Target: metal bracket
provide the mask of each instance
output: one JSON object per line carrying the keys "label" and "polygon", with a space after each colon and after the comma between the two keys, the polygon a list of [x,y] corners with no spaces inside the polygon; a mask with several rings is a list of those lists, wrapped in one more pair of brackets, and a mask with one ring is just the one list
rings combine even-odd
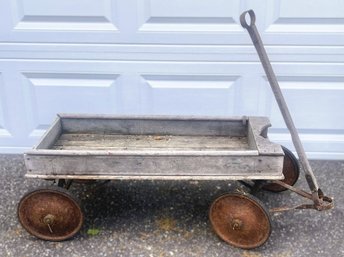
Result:
{"label": "metal bracket", "polygon": [[[314,194],[311,194],[305,191],[289,185],[281,181],[272,181],[272,182],[277,184],[288,189],[289,190],[303,197],[313,201],[313,204],[303,204],[292,207],[279,207],[270,209],[270,212],[281,212],[290,210],[301,209],[314,209],[320,211],[332,209],[334,206],[333,198],[328,197],[324,195],[320,189],[318,190],[319,194],[317,196],[315,200],[314,198]],[[317,202],[316,199],[320,199]]]}

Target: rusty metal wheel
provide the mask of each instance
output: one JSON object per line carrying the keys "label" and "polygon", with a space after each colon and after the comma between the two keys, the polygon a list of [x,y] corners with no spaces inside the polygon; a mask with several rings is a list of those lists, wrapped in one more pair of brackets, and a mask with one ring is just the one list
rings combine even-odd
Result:
{"label": "rusty metal wheel", "polygon": [[212,203],[209,214],[210,221],[215,232],[224,241],[233,246],[245,249],[252,249],[263,245],[268,239],[271,233],[271,220],[268,212],[259,200],[252,196],[236,193],[232,193],[221,196]]}
{"label": "rusty metal wheel", "polygon": [[[280,180],[287,184],[293,186],[297,181],[299,177],[300,171],[300,169],[298,161],[295,156],[290,150],[285,147],[282,146],[285,156],[284,155],[283,170],[283,174],[285,178],[286,179]],[[278,193],[287,190],[287,189],[277,184],[273,183],[265,184],[262,188],[265,190]]]}
{"label": "rusty metal wheel", "polygon": [[43,240],[56,241],[61,241],[73,237],[80,229],[83,223],[83,214],[77,200],[65,189],[56,187],[52,188],[45,188],[32,191],[26,194],[21,200],[18,206],[18,218],[23,227],[31,234]]}

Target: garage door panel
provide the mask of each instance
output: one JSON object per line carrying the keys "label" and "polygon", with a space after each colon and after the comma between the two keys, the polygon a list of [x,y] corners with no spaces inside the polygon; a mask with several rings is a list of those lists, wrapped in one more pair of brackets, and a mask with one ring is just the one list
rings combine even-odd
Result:
{"label": "garage door panel", "polygon": [[[330,131],[340,131],[344,132],[344,113],[337,110],[344,110],[344,77],[294,77],[279,77],[279,82],[293,118],[296,125],[299,129],[304,131],[317,129],[316,130],[329,132]],[[271,120],[273,123],[275,128],[285,128],[284,122],[278,108],[276,101],[272,101],[271,108]]]}
{"label": "garage door panel", "polygon": [[[11,135],[8,128],[7,129],[6,118],[6,113],[7,107],[5,104],[6,97],[3,79],[3,75],[1,71],[0,73],[0,141],[11,136]],[[1,142],[0,144],[1,146]]]}
{"label": "garage door panel", "polygon": [[118,74],[93,74],[71,73],[52,73],[32,72],[30,73],[23,73],[24,92],[27,117],[30,130],[30,135],[34,137],[47,127],[55,117],[57,113],[71,112],[74,113],[114,113],[120,108],[120,102],[119,87],[117,82]]}
{"label": "garage door panel", "polygon": [[75,17],[96,17],[94,18],[103,17],[108,19],[111,15],[111,0],[99,0],[96,2],[92,0],[75,0],[71,1],[65,0],[56,1],[52,0],[14,0],[13,3],[21,17],[31,16],[34,17]]}
{"label": "garage door panel", "polygon": [[242,31],[240,25],[236,22],[237,18],[237,13],[240,12],[240,1],[210,0],[201,1],[191,0],[187,1],[179,0],[172,1],[166,0],[137,0],[139,8],[138,11],[140,25],[139,27],[139,31],[152,32],[180,32],[187,31],[191,32],[200,31],[207,32],[216,31]]}
{"label": "garage door panel", "polygon": [[[342,45],[344,41],[343,35],[344,29],[344,2],[340,1],[302,0],[304,1],[292,0],[279,0],[268,6],[272,9],[266,14],[266,41],[269,42],[274,36],[277,44],[284,41],[289,43],[287,44],[307,44],[314,45],[337,44]],[[323,37],[323,33],[326,33],[326,37]],[[299,33],[303,33],[301,38]]]}
{"label": "garage door panel", "polygon": [[324,135],[320,134],[312,134],[310,135],[306,135],[302,137],[304,143],[304,147],[307,149],[312,149],[313,152],[325,153],[330,154],[334,154],[342,152],[342,150],[344,146],[344,136],[341,134]]}
{"label": "garage door panel", "polygon": [[35,0],[31,1],[25,0],[14,0],[1,3],[0,15],[3,17],[4,21],[0,27],[0,40],[6,41],[23,42],[92,42],[107,40],[119,40],[121,36],[118,27],[119,17],[117,4],[119,0],[103,0],[99,1],[83,0],[68,1],[66,0],[56,1],[50,0],[46,1],[42,0]]}
{"label": "garage door panel", "polygon": [[90,0],[75,0],[71,1],[65,0],[58,1],[48,0],[16,0],[12,2],[12,14],[15,19],[14,29],[15,31],[22,30],[83,30],[111,30],[116,31],[117,29],[112,18],[112,11],[114,11],[111,5],[111,0],[92,1]]}
{"label": "garage door panel", "polygon": [[6,91],[5,86],[4,76],[4,72],[0,71],[0,153],[3,152],[3,148],[7,150],[12,148],[11,147],[17,143],[16,140],[17,140],[16,136],[13,132],[9,118],[10,116],[8,103],[9,97]]}
{"label": "garage door panel", "polygon": [[0,132],[2,128],[3,130],[4,128],[4,109],[3,104],[4,104],[3,102],[5,98],[4,93],[4,88],[2,80],[2,74],[0,71],[0,93],[1,91],[0,98]]}
{"label": "garage door panel", "polygon": [[158,75],[144,75],[142,78],[142,83],[144,87],[142,91],[142,107],[144,113],[159,114],[209,115],[233,115],[236,111],[235,109],[236,105],[238,88],[240,83],[239,77],[221,76],[209,76],[195,75],[191,76],[179,75],[168,75],[164,76]]}
{"label": "garage door panel", "polygon": [[311,0],[276,0],[274,2],[280,13],[280,18],[301,18],[305,19],[320,18],[318,19],[327,18],[343,18],[344,2],[339,0],[335,1]]}
{"label": "garage door panel", "polygon": [[[344,146],[344,135],[340,134],[308,133],[304,133],[306,134],[301,133],[300,136],[304,148],[307,152],[307,157],[315,159],[337,159],[342,160],[344,156],[343,152]],[[269,139],[272,141],[280,144],[295,152],[295,150],[290,137],[289,133],[274,133],[269,135]]]}

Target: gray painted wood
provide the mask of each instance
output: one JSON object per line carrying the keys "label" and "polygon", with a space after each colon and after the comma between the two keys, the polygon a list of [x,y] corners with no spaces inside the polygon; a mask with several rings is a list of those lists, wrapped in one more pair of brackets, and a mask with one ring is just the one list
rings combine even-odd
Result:
{"label": "gray painted wood", "polygon": [[244,175],[220,175],[212,176],[206,175],[202,176],[194,175],[189,176],[185,175],[184,176],[168,175],[156,175],[158,176],[152,175],[144,176],[140,175],[134,176],[136,175],[124,175],[124,176],[112,174],[110,175],[53,175],[49,174],[45,175],[37,174],[27,174],[24,176],[28,178],[51,179],[62,179],[95,180],[280,180],[284,178],[282,174],[275,175],[264,175],[266,176],[250,174],[246,176]]}
{"label": "gray painted wood", "polygon": [[45,133],[42,137],[41,140],[35,148],[38,149],[47,149],[52,147],[57,139],[59,138],[62,133],[62,129],[61,118],[58,116],[55,120],[51,126]]}
{"label": "gray painted wood", "polygon": [[[271,125],[269,119],[266,117],[250,117],[249,120],[248,132],[248,136],[250,144],[254,144],[256,149],[258,150],[259,154],[268,155],[284,155],[283,151],[280,145],[272,142],[267,138],[267,135],[268,129]],[[249,146],[254,147],[253,145]]]}
{"label": "gray painted wood", "polygon": [[246,136],[247,132],[246,127],[242,124],[247,118],[218,118],[220,119],[212,118],[181,117],[175,117],[171,116],[167,117],[149,116],[97,116],[83,116],[85,115],[73,116],[61,115],[62,120],[63,131],[69,133],[78,133],[82,132],[87,133],[100,133],[123,134],[127,135],[134,134],[165,135],[186,135],[190,136],[195,135],[207,135],[230,136]]}
{"label": "gray painted wood", "polygon": [[95,156],[144,156],[239,156],[243,155],[250,156],[258,156],[259,154],[257,150],[194,150],[178,150],[160,149],[126,150],[124,151],[120,149],[118,150],[63,150],[47,149],[42,150],[32,150],[28,151],[23,155],[38,156]]}
{"label": "gray painted wood", "polygon": [[54,144],[44,149],[34,149],[24,154],[28,177],[54,178],[66,176],[71,176],[75,178],[86,178],[99,179],[104,177],[118,179],[123,177],[162,179],[167,177],[171,179],[180,177],[184,179],[195,177],[209,178],[254,179],[282,179],[283,153],[279,146],[272,143],[265,137],[269,123],[268,119],[259,117],[226,118],[164,117],[81,116],[76,117],[65,115],[61,115],[62,134],[57,132],[56,121],[53,125],[55,133],[46,134]]}
{"label": "gray painted wood", "polygon": [[110,175],[114,174],[122,176],[126,175],[135,176],[161,175],[190,176],[194,175],[199,176],[205,175],[209,176],[228,175],[240,177],[242,176],[246,177],[253,174],[257,176],[265,177],[270,175],[280,175],[278,171],[282,164],[281,162],[283,158],[277,158],[270,156],[162,156],[66,156],[25,156],[30,160],[27,162],[28,174],[37,174],[44,175],[48,174],[55,175]]}
{"label": "gray painted wood", "polygon": [[167,150],[185,150],[189,149],[200,150],[205,150],[214,149],[221,150],[240,149],[244,150],[249,149],[247,137],[214,136],[185,136],[163,135],[121,135],[105,134],[63,133],[54,144],[52,148],[62,150],[105,150],[109,149],[128,150],[133,150],[137,149],[144,150],[156,149]]}

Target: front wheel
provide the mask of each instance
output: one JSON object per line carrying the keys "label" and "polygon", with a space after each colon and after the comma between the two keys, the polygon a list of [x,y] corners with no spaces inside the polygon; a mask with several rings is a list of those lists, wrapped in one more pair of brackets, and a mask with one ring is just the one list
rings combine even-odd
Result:
{"label": "front wheel", "polygon": [[261,202],[257,198],[245,194],[231,193],[222,196],[216,199],[211,205],[209,213],[209,218],[213,228],[217,235],[224,241],[233,246],[245,249],[252,249],[263,245],[268,239],[271,233],[271,222],[269,213]]}

